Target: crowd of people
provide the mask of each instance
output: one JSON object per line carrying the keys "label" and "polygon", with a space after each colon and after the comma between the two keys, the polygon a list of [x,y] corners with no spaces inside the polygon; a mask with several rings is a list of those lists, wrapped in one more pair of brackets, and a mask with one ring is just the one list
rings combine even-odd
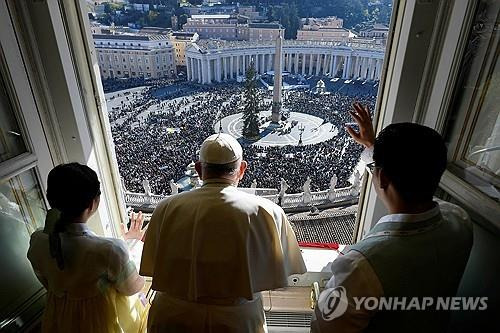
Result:
{"label": "crowd of people", "polygon": [[[171,190],[169,184],[170,180],[177,181],[185,176],[187,166],[198,158],[198,147],[204,139],[218,128],[218,121],[225,116],[241,112],[243,105],[243,84],[225,83],[209,86],[198,85],[185,82],[152,82],[140,92],[133,92],[119,106],[110,110],[110,119],[119,168],[127,190],[135,192],[143,192],[143,181],[148,179],[153,193],[163,195],[169,195]],[[250,187],[255,180],[258,188],[271,188],[280,189],[280,179],[284,178],[289,186],[287,193],[297,193],[302,191],[302,187],[307,177],[311,177],[311,191],[328,190],[330,180],[335,173],[338,179],[337,188],[349,186],[349,179],[359,160],[362,149],[351,140],[344,127],[345,123],[352,121],[348,112],[353,102],[358,101],[369,106],[372,111],[376,100],[373,87],[358,84],[348,87],[350,93],[332,92],[325,94],[314,94],[314,89],[287,92],[282,106],[292,112],[301,112],[319,117],[333,124],[338,130],[338,134],[331,139],[314,145],[298,145],[263,147],[254,144],[244,146],[244,159],[248,161],[249,167],[240,184],[241,187]],[[270,101],[272,92],[260,88],[259,93],[264,101]],[[270,106],[268,102],[263,104],[263,108]],[[154,106],[154,111],[146,111]]]}

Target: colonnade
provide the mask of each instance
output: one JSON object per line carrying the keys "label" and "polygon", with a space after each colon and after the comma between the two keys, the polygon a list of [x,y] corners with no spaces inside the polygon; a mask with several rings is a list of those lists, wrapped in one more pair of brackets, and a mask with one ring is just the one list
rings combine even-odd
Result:
{"label": "colonnade", "polygon": [[[289,48],[288,51],[285,45],[282,71],[307,76],[326,76],[331,78],[375,80],[380,80],[384,54],[382,50],[361,50],[341,48],[333,48],[327,49],[323,47],[316,49],[309,47],[305,49]],[[187,77],[189,81],[198,82],[204,84],[233,80],[238,76],[243,76],[252,62],[258,74],[263,74],[270,71],[274,71],[274,56],[275,48],[266,45],[261,48],[242,49],[228,48],[223,48],[214,52],[191,52],[187,50],[186,55]]]}

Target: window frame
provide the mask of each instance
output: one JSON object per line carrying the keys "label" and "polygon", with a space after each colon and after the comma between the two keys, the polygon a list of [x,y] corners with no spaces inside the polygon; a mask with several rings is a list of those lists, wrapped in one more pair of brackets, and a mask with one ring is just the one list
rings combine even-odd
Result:
{"label": "window frame", "polygon": [[[88,222],[89,227],[95,232],[103,236],[121,238],[120,223],[127,221],[124,202],[120,192],[121,187],[116,162],[110,159],[113,153],[112,142],[101,139],[106,131],[111,132],[110,127],[106,128],[107,115],[105,107],[104,93],[99,94],[100,82],[98,86],[92,84],[91,74],[98,77],[97,54],[93,46],[91,54],[89,48],[83,48],[82,33],[90,34],[90,28],[84,29],[79,26],[85,22],[76,10],[76,5],[85,6],[84,2],[51,1],[47,2],[29,2],[9,0],[1,0],[6,2],[13,15],[22,51],[29,58],[26,62],[30,69],[30,75],[35,83],[33,89],[42,107],[37,115],[44,123],[43,128],[48,137],[47,141],[55,146],[53,157],[54,165],[76,161],[88,165],[97,172],[101,183],[101,202],[98,212]],[[48,171],[43,171],[41,180],[46,178]]]}
{"label": "window frame", "polygon": [[[442,31],[442,26],[446,23],[450,8],[450,3],[446,1],[432,1],[402,0],[393,3],[393,12],[389,29],[389,38],[387,44],[387,50],[383,64],[377,102],[374,114],[374,126],[377,133],[390,124],[402,122],[417,122],[420,107],[425,96],[422,92],[428,83],[432,60],[438,49],[439,37]],[[382,202],[377,196],[371,175],[365,172],[363,179],[363,184],[360,194],[357,224],[358,224],[357,232],[354,236],[354,241],[359,241],[369,232],[381,217],[387,214],[387,210]],[[424,57],[421,50],[428,50]]]}
{"label": "window frame", "polygon": [[[446,29],[441,37],[441,47],[435,59],[435,64],[429,69],[430,73],[427,80],[427,89],[422,90],[421,95],[429,97],[426,99],[422,99],[416,119],[426,125],[434,128],[442,134],[446,134],[446,121],[452,110],[463,57],[469,40],[470,31],[474,22],[478,1],[465,0],[463,1],[455,1],[451,7]],[[453,164],[460,156],[466,142],[463,136],[469,134],[470,121],[462,127],[463,133],[455,138],[449,148],[449,159],[450,163],[440,182],[440,188],[473,214],[474,221],[491,231],[500,232],[500,222],[498,218],[499,210],[498,203],[465,181],[451,170],[457,167]],[[460,121],[475,118],[478,111],[469,109],[462,117]]]}
{"label": "window frame", "polygon": [[[35,182],[40,191],[41,198],[46,210],[49,206],[45,195],[46,183],[46,177],[41,177],[48,173],[53,166],[54,145],[49,144],[43,125],[43,121],[40,117],[40,105],[35,88],[36,84],[29,75],[30,70],[28,62],[24,62],[24,56],[15,20],[15,14],[8,5],[7,1],[1,0],[0,5],[0,69],[0,75],[4,83],[9,104],[19,126],[26,148],[25,152],[0,163],[0,182],[4,183],[26,172],[31,172]],[[41,283],[39,288],[31,295],[20,303],[5,309],[7,317],[1,318],[0,329],[12,330],[17,329],[29,330],[30,327],[34,326],[43,308],[46,292]]]}

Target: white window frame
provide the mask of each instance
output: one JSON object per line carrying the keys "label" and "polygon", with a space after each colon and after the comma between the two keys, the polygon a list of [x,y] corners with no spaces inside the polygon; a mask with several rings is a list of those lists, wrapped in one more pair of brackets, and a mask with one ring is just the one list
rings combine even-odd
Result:
{"label": "white window frame", "polygon": [[3,52],[0,56],[0,70],[5,81],[6,90],[12,104],[12,107],[23,135],[22,136],[26,146],[26,152],[4,162],[0,162],[2,166],[0,170],[0,180],[5,180],[18,175],[25,171],[34,168],[37,177],[40,183],[42,193],[46,187],[46,179],[40,176],[49,172],[54,166],[51,153],[38,112],[39,108],[37,104],[28,74],[23,59],[13,23],[7,5],[4,1],[0,1],[0,38],[3,48]]}
{"label": "white window frame", "polygon": [[[421,95],[429,97],[421,100],[421,105],[419,109],[418,120],[426,125],[434,128],[443,134],[446,119],[448,114],[452,112],[453,95],[455,91],[463,55],[468,42],[469,33],[473,22],[478,1],[469,0],[455,1],[451,9],[447,28],[441,36],[442,40],[442,48],[436,57],[434,67],[429,69],[430,75],[426,85],[427,91],[423,90]],[[500,211],[498,204],[482,192],[453,173],[446,170],[440,182],[440,187],[465,207],[470,209],[475,215],[474,220],[490,230],[500,231],[500,222],[498,218]],[[462,147],[451,144],[449,156],[453,156]]]}
{"label": "white window frame", "polygon": [[[101,182],[101,202],[98,212],[87,222],[92,230],[101,235],[109,237],[121,237],[120,223],[127,221],[124,199],[121,195],[121,185],[112,141],[106,139],[111,134],[100,77],[97,55],[94,46],[90,50],[84,43],[92,41],[88,20],[83,19],[77,5],[84,9],[85,2],[48,1],[22,2],[11,0],[6,0],[10,10],[16,11],[17,31],[23,32],[21,43],[25,52],[30,52],[30,63],[34,63],[33,76],[41,83],[35,87],[36,94],[47,108],[40,111],[38,116],[45,120],[44,129],[55,129],[47,141],[59,143],[61,154],[54,159],[54,165],[74,161],[88,165],[96,171]],[[48,172],[43,172],[41,179],[45,179]],[[37,47],[38,40],[44,47]]]}
{"label": "white window frame", "polygon": [[[387,49],[385,57],[375,113],[374,123],[377,133],[390,124],[401,122],[413,122],[415,117],[415,110],[419,100],[419,93],[424,77],[424,71],[426,64],[426,57],[422,57],[422,50],[432,50],[433,43],[439,33],[439,17],[445,13],[447,4],[443,1],[431,1],[403,0],[393,2],[393,12],[389,29],[390,31]],[[359,241],[367,234],[381,217],[387,214],[387,210],[377,195],[370,175],[365,172],[362,190],[360,194],[357,223],[358,225],[357,232],[354,236],[354,241]]]}

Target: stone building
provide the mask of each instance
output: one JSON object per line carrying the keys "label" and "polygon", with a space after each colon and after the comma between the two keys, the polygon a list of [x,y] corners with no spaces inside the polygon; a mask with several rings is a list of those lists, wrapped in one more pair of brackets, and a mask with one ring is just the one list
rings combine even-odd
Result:
{"label": "stone building", "polygon": [[99,64],[101,77],[104,79],[115,78],[150,78],[173,77],[176,75],[176,69],[174,57],[174,51],[171,41],[167,35],[149,35],[115,34],[94,34],[93,38]]}

